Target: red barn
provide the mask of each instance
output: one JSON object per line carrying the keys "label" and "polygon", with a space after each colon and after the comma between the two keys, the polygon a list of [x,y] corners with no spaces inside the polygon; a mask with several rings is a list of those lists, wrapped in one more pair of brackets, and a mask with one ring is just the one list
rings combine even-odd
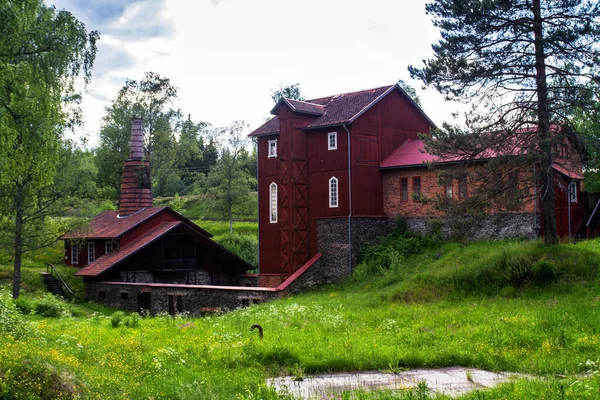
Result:
{"label": "red barn", "polygon": [[[249,135],[258,145],[259,230],[259,282],[261,286],[276,286],[296,271],[315,254],[323,253],[323,281],[335,280],[349,273],[358,249],[389,229],[396,214],[404,216],[413,229],[423,230],[428,219],[440,216],[432,213],[428,205],[412,200],[411,193],[417,191],[429,194],[449,193],[457,199],[468,194],[467,181],[441,186],[435,173],[428,170],[424,163],[432,157],[423,153],[418,133],[428,133],[436,126],[398,84],[383,87],[304,101],[298,101],[282,98],[271,111],[273,117]],[[557,214],[559,233],[564,236],[585,226],[584,213],[577,205],[582,203],[580,183],[582,179],[581,163],[575,162],[568,170],[556,164]],[[539,203],[532,199],[517,213],[507,214],[500,220],[496,217],[481,231],[484,237],[495,238],[514,236],[536,237],[540,230]]]}
{"label": "red barn", "polygon": [[271,111],[275,116],[249,135],[258,142],[259,244],[260,285],[277,286],[318,252],[317,220],[327,218],[384,217],[384,201],[383,178],[379,168],[380,163],[405,141],[418,139],[418,133],[429,132],[434,124],[398,84],[384,87],[305,101],[298,101],[282,98]]}

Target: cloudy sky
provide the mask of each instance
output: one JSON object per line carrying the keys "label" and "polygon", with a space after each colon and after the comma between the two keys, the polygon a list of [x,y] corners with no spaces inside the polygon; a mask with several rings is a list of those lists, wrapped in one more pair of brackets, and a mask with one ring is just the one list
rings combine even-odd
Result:
{"label": "cloudy sky", "polygon": [[45,0],[49,4],[69,11],[86,24],[87,29],[100,31],[101,39],[92,78],[83,102],[85,125],[78,134],[88,135],[91,145],[97,144],[99,129],[105,106],[109,105],[127,79],[141,79],[145,71],[153,71],[169,78],[179,89],[179,107],[196,122],[205,121],[219,126],[228,125],[234,120],[245,120],[253,130],[265,120],[273,104],[269,94],[281,83],[288,84],[298,83],[307,99],[387,85],[403,79],[418,90],[425,112],[438,124],[451,120],[451,113],[457,110],[457,104],[446,104],[441,96],[432,89],[421,91],[419,82],[411,81],[407,69],[407,65],[421,65],[421,60],[431,56],[431,44],[438,40],[438,33],[425,13],[425,0],[105,0]]}

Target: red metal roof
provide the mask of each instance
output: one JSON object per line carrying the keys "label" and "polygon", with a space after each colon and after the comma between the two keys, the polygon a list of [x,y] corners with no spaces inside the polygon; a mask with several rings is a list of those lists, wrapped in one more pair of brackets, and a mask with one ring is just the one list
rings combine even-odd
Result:
{"label": "red metal roof", "polygon": [[[282,98],[272,110],[273,114],[281,103],[285,103],[294,111],[316,115],[316,118],[307,124],[303,129],[313,129],[344,124],[352,122],[389,93],[393,90],[398,89],[408,98],[433,127],[436,126],[414,102],[398,84],[331,96],[301,102]],[[248,135],[252,137],[279,133],[279,118],[276,116]],[[317,111],[325,111],[318,115]]]}
{"label": "red metal roof", "polygon": [[459,159],[455,157],[443,159],[425,152],[424,151],[424,143],[419,139],[416,140],[407,140],[385,159],[380,163],[380,168],[384,169],[389,168],[400,168],[414,166],[424,166],[425,163],[438,162],[457,162]]}
{"label": "red metal roof", "polygon": [[94,277],[100,275],[118,263],[121,262],[136,252],[150,244],[182,223],[182,221],[169,221],[161,224],[145,233],[128,244],[118,249],[108,253],[100,257],[77,272],[76,276]]}
{"label": "red metal roof", "polygon": [[[400,146],[380,164],[380,168],[384,169],[395,168],[402,168],[423,166],[427,163],[447,163],[459,161],[461,158],[454,157],[443,159],[424,152],[424,143],[420,140],[408,140]],[[583,176],[580,169],[578,172],[576,169],[565,164],[554,162],[552,166],[557,171],[572,179],[583,180]],[[490,149],[480,158],[481,160],[496,157],[498,153]]]}
{"label": "red metal roof", "polygon": [[95,239],[112,239],[120,237],[121,235],[130,230],[157,214],[167,209],[166,207],[152,207],[143,209],[135,213],[121,218],[118,211],[106,211],[98,215],[92,219],[88,227],[66,233],[59,239],[80,239],[84,238]]}
{"label": "red metal roof", "polygon": [[572,179],[578,180],[582,180],[585,178],[584,177],[581,171],[575,171],[571,168],[569,166],[560,164],[556,162],[555,161],[552,165],[555,170],[559,172]]}

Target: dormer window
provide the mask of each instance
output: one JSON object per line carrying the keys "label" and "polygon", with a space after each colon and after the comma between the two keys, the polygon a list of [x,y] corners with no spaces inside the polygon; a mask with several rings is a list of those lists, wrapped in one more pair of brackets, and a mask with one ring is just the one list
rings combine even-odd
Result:
{"label": "dormer window", "polygon": [[268,141],[268,158],[277,157],[277,139],[273,139]]}
{"label": "dormer window", "polygon": [[328,133],[328,150],[336,150],[337,148],[337,132],[332,132]]}

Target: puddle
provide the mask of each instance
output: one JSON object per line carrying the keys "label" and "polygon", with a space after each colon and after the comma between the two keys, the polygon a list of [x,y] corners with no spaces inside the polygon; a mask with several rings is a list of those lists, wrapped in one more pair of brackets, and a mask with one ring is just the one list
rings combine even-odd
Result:
{"label": "puddle", "polygon": [[395,374],[375,371],[347,373],[325,374],[304,377],[303,381],[295,381],[293,376],[288,376],[269,379],[267,383],[275,388],[278,392],[291,394],[299,398],[306,399],[321,398],[325,396],[351,390],[361,389],[366,390],[403,390],[417,388],[419,382],[426,382],[430,393],[439,393],[451,396],[458,396],[477,389],[491,388],[508,381],[512,378],[521,378],[525,375],[510,373],[496,373],[483,370],[459,367],[450,367],[435,369],[417,369],[400,372]]}

